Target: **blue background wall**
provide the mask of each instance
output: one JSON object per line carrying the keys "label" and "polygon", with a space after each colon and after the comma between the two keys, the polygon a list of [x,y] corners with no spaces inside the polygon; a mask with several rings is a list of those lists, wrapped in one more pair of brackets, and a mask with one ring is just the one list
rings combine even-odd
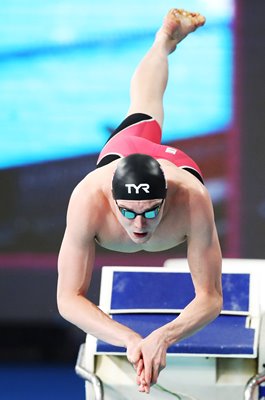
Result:
{"label": "blue background wall", "polygon": [[[108,2],[103,0],[96,3],[86,0],[70,1],[50,0],[42,2],[12,0],[1,5],[1,13],[4,18],[1,26],[0,53],[1,76],[0,80],[1,98],[1,112],[0,116],[2,151],[0,162],[2,168],[99,152],[109,134],[108,130],[117,126],[126,113],[129,102],[129,81],[136,65],[152,43],[154,35],[171,3],[166,1],[153,5],[152,1],[129,3],[125,8],[121,1]],[[210,1],[190,1],[181,2],[183,6],[200,9],[207,19],[207,25],[179,46],[179,52],[170,58],[172,66],[169,85],[165,100],[166,116],[164,130],[164,141],[186,138],[222,131],[231,125],[232,113],[233,31],[234,9],[232,0],[223,1],[213,6]]]}

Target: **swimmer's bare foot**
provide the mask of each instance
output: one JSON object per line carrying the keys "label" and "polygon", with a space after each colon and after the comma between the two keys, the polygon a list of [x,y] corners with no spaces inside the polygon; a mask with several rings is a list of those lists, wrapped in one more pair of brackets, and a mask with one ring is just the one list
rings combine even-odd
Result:
{"label": "swimmer's bare foot", "polygon": [[167,35],[168,39],[170,39],[172,48],[171,47],[170,52],[174,51],[178,43],[182,40],[190,33],[194,31],[199,27],[204,25],[205,21],[205,17],[204,17],[198,13],[193,12],[189,12],[182,9],[171,9],[167,14],[164,19],[163,25],[159,31],[158,30],[157,36],[162,35]]}

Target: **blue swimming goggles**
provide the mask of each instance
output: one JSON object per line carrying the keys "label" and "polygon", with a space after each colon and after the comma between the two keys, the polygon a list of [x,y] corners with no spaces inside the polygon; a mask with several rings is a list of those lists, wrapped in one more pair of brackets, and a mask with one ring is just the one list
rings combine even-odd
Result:
{"label": "blue swimming goggles", "polygon": [[164,201],[164,198],[161,203],[153,208],[150,209],[145,211],[142,213],[137,213],[129,209],[121,207],[116,203],[122,215],[128,219],[130,219],[131,220],[136,218],[137,215],[142,216],[147,219],[152,219],[156,218],[160,211],[162,205]]}

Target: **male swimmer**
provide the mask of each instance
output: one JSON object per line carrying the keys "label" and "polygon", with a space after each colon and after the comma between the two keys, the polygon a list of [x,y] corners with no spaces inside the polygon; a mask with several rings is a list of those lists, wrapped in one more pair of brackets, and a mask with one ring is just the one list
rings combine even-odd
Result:
{"label": "male swimmer", "polygon": [[[151,385],[157,381],[159,373],[166,365],[166,352],[170,345],[196,332],[218,316],[222,305],[221,274],[221,253],[214,218],[213,207],[208,192],[203,183],[202,173],[194,161],[180,150],[160,144],[163,121],[163,95],[166,88],[168,76],[168,56],[187,35],[205,23],[205,18],[199,14],[173,8],[166,16],[152,46],[136,69],[131,82],[131,101],[127,117],[111,136],[100,154],[96,169],[87,175],[74,189],[69,203],[66,228],[59,255],[58,266],[58,307],[62,316],[86,332],[113,345],[126,347],[127,357],[136,369],[136,381],[139,386],[139,391],[149,393]],[[95,241],[105,248],[116,251],[132,253],[142,250],[153,252],[169,249],[187,240],[187,257],[195,291],[195,297],[175,320],[157,329],[144,338],[129,328],[114,321],[86,298],[94,263],[95,251]]]}

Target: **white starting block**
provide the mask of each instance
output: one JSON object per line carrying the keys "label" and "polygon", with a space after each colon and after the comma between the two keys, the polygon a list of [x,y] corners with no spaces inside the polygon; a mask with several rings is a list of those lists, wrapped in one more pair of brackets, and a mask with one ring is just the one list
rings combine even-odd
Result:
{"label": "white starting block", "polygon": [[[223,276],[222,277],[224,302],[222,311],[218,318],[203,329],[192,336],[172,345],[168,350],[167,366],[159,375],[159,385],[154,385],[148,397],[150,400],[179,398],[179,400],[255,400],[264,398],[262,383],[265,379],[264,365],[265,361],[265,260],[255,260],[223,259]],[[176,318],[183,309],[194,297],[194,290],[187,262],[183,259],[173,259],[167,261],[163,267],[103,267],[101,285],[99,307],[114,319],[138,332],[144,337],[157,328]],[[86,380],[86,400],[137,400],[143,398],[143,394],[139,393],[135,381],[135,372],[127,360],[125,349],[103,342],[88,334],[85,343],[81,347],[75,371]]]}

